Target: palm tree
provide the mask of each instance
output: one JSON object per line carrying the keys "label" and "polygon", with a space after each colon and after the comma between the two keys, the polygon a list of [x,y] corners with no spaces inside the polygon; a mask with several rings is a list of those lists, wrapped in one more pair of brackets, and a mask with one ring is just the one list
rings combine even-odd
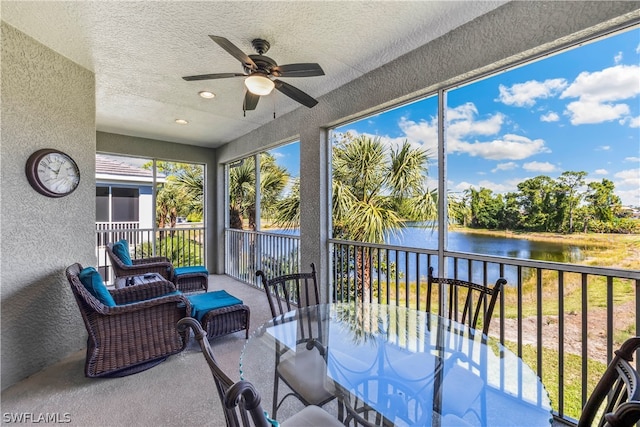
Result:
{"label": "palm tree", "polygon": [[[338,137],[333,146],[332,212],[334,237],[346,240],[374,243],[382,243],[389,232],[399,232],[404,226],[406,220],[419,221],[434,220],[437,216],[437,193],[427,188],[426,182],[429,153],[420,147],[414,147],[406,141],[397,148],[391,148],[385,145],[380,138],[372,138],[366,135],[355,136],[347,133]],[[294,186],[290,196],[282,200],[278,205],[277,225],[289,227],[298,224],[300,213],[298,187]],[[356,292],[360,295],[364,292],[371,292],[368,285],[370,256],[360,251],[355,257],[352,266],[358,276]],[[350,264],[351,260],[343,260]]]}
{"label": "palm tree", "polygon": [[[333,152],[333,192],[332,196],[334,237],[351,240],[373,243],[383,243],[387,232],[398,232],[404,225],[405,220],[430,220],[436,218],[436,193],[429,190],[426,185],[428,154],[423,148],[414,148],[406,141],[398,148],[387,148],[380,139],[362,135],[355,137],[347,133],[335,144]],[[403,218],[399,213],[401,205],[409,208],[402,210]]]}
{"label": "palm tree", "polygon": [[252,158],[248,158],[243,160],[241,164],[230,169],[229,174],[229,190],[230,228],[237,229],[243,229],[243,220],[248,211],[251,206],[255,206],[255,166]]}
{"label": "palm tree", "polygon": [[[333,192],[332,196],[334,237],[349,240],[373,243],[383,243],[387,233],[398,233],[404,226],[406,220],[430,220],[437,217],[436,203],[437,199],[436,193],[428,190],[426,185],[428,154],[424,149],[412,147],[406,140],[398,148],[388,148],[380,138],[372,138],[366,135],[354,136],[348,133],[343,135],[334,146],[333,155]],[[369,283],[370,260],[373,258],[363,251],[356,254],[354,265],[358,278],[356,292],[366,297],[371,291]]]}
{"label": "palm tree", "polygon": [[[255,204],[255,159],[251,157],[243,160],[239,166],[230,169],[229,178],[230,227],[236,229],[243,229],[243,219],[248,218],[249,228],[255,230],[256,219]],[[261,153],[260,162],[260,187],[262,214],[267,215],[275,215],[276,211],[275,207],[289,179],[289,173],[283,168],[276,164],[275,159],[270,153]]]}
{"label": "palm tree", "polygon": [[200,165],[188,165],[188,167],[182,170],[180,174],[177,175],[176,180],[177,186],[184,194],[187,201],[185,208],[189,214],[195,214],[202,217],[204,210],[204,168]]}

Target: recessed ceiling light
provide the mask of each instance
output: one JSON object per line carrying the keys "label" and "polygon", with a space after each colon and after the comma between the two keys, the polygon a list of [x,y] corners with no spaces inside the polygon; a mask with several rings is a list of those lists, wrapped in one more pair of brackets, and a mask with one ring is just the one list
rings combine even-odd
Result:
{"label": "recessed ceiling light", "polygon": [[198,93],[200,97],[207,99],[210,99],[215,97],[215,94],[209,91],[201,91]]}
{"label": "recessed ceiling light", "polygon": [[183,125],[185,125],[189,123],[187,120],[183,119],[177,119],[176,118],[175,123]]}

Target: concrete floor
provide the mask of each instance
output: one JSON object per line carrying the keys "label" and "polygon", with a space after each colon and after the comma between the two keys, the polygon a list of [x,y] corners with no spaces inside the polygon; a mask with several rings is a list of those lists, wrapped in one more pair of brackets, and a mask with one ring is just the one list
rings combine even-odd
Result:
{"label": "concrete floor", "polygon": [[[77,426],[157,426],[226,425],[221,406],[210,371],[196,341],[192,339],[186,351],[170,357],[163,363],[146,371],[126,377],[109,379],[91,379],[84,376],[85,353],[84,349],[4,390],[1,396],[2,424],[11,423],[11,417],[21,417],[25,421],[46,417]],[[209,279],[209,290],[224,289],[241,299],[251,310],[251,331],[272,317],[263,292],[226,276],[213,275]],[[211,341],[213,351],[219,363],[232,379],[239,379],[239,357],[245,342],[244,331]]]}
{"label": "concrete floor", "polygon": [[[1,398],[2,424],[15,423],[19,417],[25,424],[45,424],[43,417],[70,425],[87,427],[116,426],[166,426],[225,425],[225,420],[212,376],[196,341],[192,338],[185,351],[148,370],[128,377],[108,379],[91,379],[84,376],[84,349],[18,383],[2,392]],[[229,277],[215,275],[209,277],[209,291],[223,289],[241,299],[251,310],[251,332],[271,318],[264,292]],[[210,341],[219,364],[232,379],[239,380],[239,360],[245,341],[244,331]],[[334,402],[324,407],[330,412],[336,413],[336,406]],[[301,405],[294,399],[288,399],[286,405]],[[263,375],[273,375],[267,369]]]}

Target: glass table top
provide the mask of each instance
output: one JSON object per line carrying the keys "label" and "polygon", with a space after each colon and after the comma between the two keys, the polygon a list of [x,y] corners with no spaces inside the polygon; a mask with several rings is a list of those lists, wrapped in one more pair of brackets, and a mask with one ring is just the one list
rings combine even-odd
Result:
{"label": "glass table top", "polygon": [[[255,331],[245,345],[240,360],[240,377],[254,384],[260,393],[265,410],[271,411],[273,402],[274,372],[277,363],[283,366],[299,363],[303,373],[298,380],[304,383],[312,376],[320,381],[324,388],[346,403],[352,414],[381,414],[386,425],[418,425],[539,426],[551,424],[551,407],[548,395],[536,373],[521,359],[494,339],[458,323],[433,314],[391,305],[334,303],[302,308],[270,320]],[[293,397],[278,409],[278,419],[286,419],[302,407]],[[281,382],[279,396],[283,396],[290,390]],[[313,366],[309,366],[308,354],[315,351]]]}

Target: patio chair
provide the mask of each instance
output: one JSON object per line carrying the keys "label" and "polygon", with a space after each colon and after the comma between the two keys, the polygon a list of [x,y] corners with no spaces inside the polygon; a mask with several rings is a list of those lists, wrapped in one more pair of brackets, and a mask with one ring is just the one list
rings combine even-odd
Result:
{"label": "patio chair", "polygon": [[640,336],[636,336],[625,341],[619,349],[615,351],[615,355],[588,399],[583,409],[577,427],[585,427],[594,425],[615,427],[635,425],[640,419],[640,376],[630,363],[633,359],[633,355],[640,346]]}
{"label": "patio chair", "polygon": [[128,245],[125,241],[121,240],[114,243],[107,243],[106,251],[111,261],[112,267],[116,277],[142,275],[148,273],[157,273],[167,280],[172,281],[173,275],[173,266],[169,259],[161,256],[138,259],[131,259],[130,257]]}
{"label": "patio chair", "polygon": [[[212,373],[216,387],[223,409],[227,427],[272,427],[276,425],[273,420],[269,419],[261,406],[261,397],[253,384],[247,381],[234,382],[221,368],[217,363],[205,332],[200,324],[195,318],[186,317],[177,322],[177,329],[184,334],[190,327],[193,331],[195,338],[199,343],[203,354]],[[316,426],[336,427],[343,426],[336,418],[317,406],[307,406],[288,419],[278,424],[283,427]]]}
{"label": "patio chair", "polygon": [[[458,279],[434,277],[433,267],[429,267],[425,311],[439,313],[439,305],[432,306],[434,295],[438,295],[440,301],[444,295],[440,292],[445,292],[447,297],[447,318],[463,324],[475,330],[481,323],[484,336],[488,334],[491,319],[499,294],[506,283],[505,278],[499,278],[493,287],[484,286],[468,281]],[[439,353],[442,360],[439,368],[444,376],[433,384],[436,399],[446,403],[440,410],[447,419],[463,418],[467,413],[472,412],[482,422],[486,406],[485,380],[474,374],[473,362],[468,360],[463,353],[458,352],[454,346],[439,349]],[[409,377],[412,381],[428,383],[437,377],[426,377],[422,378],[417,373]],[[399,362],[400,366],[412,366],[412,355]],[[455,363],[461,359],[466,364],[470,365],[469,369],[462,368]],[[473,408],[473,404],[479,400],[480,408]],[[440,289],[440,285],[444,285],[444,289]]]}
{"label": "patio chair", "polygon": [[[446,285],[447,298],[448,302],[448,318],[464,324],[471,328],[476,329],[480,320],[482,323],[482,331],[485,335],[488,334],[492,314],[496,304],[498,296],[502,289],[507,283],[506,279],[502,278],[497,279],[496,283],[492,288],[464,280],[448,278],[439,278],[433,276],[433,267],[429,267],[426,302],[426,312],[432,312],[432,298],[434,285]],[[441,300],[440,290],[436,290]],[[487,303],[487,297],[491,298]],[[463,306],[461,311],[460,309],[461,304]]]}
{"label": "patio chair", "polygon": [[116,277],[141,275],[149,273],[157,273],[167,280],[172,281],[178,289],[183,292],[206,291],[208,287],[208,278],[209,274],[207,270],[204,266],[188,266],[175,268],[168,258],[161,256],[152,257],[137,259],[131,259],[129,252],[129,246],[127,241],[123,239],[117,242],[107,244],[106,251],[111,261],[111,263]]}
{"label": "patio chair", "polygon": [[118,377],[133,374],[150,368],[162,362],[169,356],[180,352],[186,347],[188,337],[177,332],[174,326],[176,322],[190,312],[190,303],[184,296],[176,292],[175,286],[170,282],[147,284],[109,291],[96,270],[91,268],[85,269],[77,262],[66,268],[66,275],[79,309],[88,334],[85,373],[86,377]]}
{"label": "patio chair", "polygon": [[[325,389],[324,375],[309,375],[316,369],[326,369],[326,352],[320,350],[317,345],[322,346],[321,329],[313,330],[314,325],[306,324],[299,327],[298,351],[292,356],[280,363],[285,353],[290,350],[285,346],[278,345],[276,349],[276,368],[274,374],[274,393],[272,414],[276,418],[278,409],[287,397],[292,396],[296,398],[306,406],[311,405],[322,406],[334,399],[334,391]],[[311,272],[299,273],[284,275],[268,279],[263,271],[259,270],[255,273],[261,279],[273,318],[277,318],[275,322],[284,322],[283,314],[295,308],[294,303],[298,306],[311,306],[320,303],[315,265],[311,263]],[[278,401],[279,380],[284,382],[291,391]],[[314,344],[301,350],[300,345],[308,342]]]}

